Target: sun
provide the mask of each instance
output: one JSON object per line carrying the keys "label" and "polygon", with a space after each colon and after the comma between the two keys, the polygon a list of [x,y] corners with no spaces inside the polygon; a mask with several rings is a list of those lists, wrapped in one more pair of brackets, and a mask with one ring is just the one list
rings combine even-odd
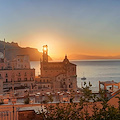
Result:
{"label": "sun", "polygon": [[44,52],[45,51],[47,51],[47,47],[49,46],[45,45],[43,47]]}

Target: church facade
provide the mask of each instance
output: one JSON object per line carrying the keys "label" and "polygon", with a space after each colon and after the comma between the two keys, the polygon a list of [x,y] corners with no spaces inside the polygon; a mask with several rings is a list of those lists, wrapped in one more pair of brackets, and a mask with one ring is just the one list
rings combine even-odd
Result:
{"label": "church facade", "polygon": [[48,91],[57,92],[66,91],[64,92],[73,90],[76,91],[77,89],[77,80],[76,69],[76,65],[70,62],[69,61],[66,55],[64,59],[62,62],[49,62],[48,59],[48,47],[49,46],[45,45],[43,47],[43,60],[40,62],[41,66],[41,73],[40,78],[38,82],[39,83],[38,88],[38,89],[42,89],[42,91]]}

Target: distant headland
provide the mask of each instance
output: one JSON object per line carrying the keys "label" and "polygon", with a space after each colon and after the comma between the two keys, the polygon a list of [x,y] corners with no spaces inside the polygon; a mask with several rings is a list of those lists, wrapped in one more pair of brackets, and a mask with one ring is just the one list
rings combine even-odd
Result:
{"label": "distant headland", "polygon": [[120,59],[120,55],[114,56],[103,56],[89,55],[75,54],[71,54],[73,55],[69,55],[69,59],[72,60],[90,60],[103,59]]}
{"label": "distant headland", "polygon": [[[13,42],[9,43],[9,42],[0,41],[0,52],[4,53],[4,44],[5,46],[5,57],[9,60],[13,59],[18,55],[20,54],[25,55],[29,55],[30,59],[30,61],[40,61],[38,60],[42,59],[42,52],[40,52],[35,48],[26,47],[24,48],[19,46],[18,43]],[[48,58],[49,60],[53,60],[52,59],[49,55]]]}

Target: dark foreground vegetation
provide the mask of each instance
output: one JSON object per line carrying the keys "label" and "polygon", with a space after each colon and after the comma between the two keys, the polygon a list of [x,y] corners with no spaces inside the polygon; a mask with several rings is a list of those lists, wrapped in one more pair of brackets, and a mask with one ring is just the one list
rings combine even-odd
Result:
{"label": "dark foreground vegetation", "polygon": [[[39,115],[41,115],[43,119],[44,120],[120,120],[120,97],[116,97],[118,98],[118,108],[115,107],[108,104],[108,98],[106,96],[106,91],[102,91],[100,92],[100,96],[99,98],[92,94],[90,89],[89,89],[91,85],[89,83],[89,86],[87,86],[84,88],[82,88],[82,97],[80,97],[80,101],[79,103],[75,103],[72,101],[74,97],[74,93],[72,94],[70,103],[66,103],[48,104],[43,104],[47,107],[45,108],[47,109],[40,111]],[[50,101],[52,102],[51,98],[50,96]]]}

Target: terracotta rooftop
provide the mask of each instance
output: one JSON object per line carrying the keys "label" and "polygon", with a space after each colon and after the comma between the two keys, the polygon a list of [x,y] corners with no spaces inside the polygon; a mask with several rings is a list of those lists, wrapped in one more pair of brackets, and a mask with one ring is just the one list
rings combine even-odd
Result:
{"label": "terracotta rooftop", "polygon": [[120,94],[116,94],[118,95],[114,95],[108,102],[108,104],[117,108],[118,108],[119,104],[118,103],[119,99],[115,97],[118,97],[116,96],[120,97]]}

